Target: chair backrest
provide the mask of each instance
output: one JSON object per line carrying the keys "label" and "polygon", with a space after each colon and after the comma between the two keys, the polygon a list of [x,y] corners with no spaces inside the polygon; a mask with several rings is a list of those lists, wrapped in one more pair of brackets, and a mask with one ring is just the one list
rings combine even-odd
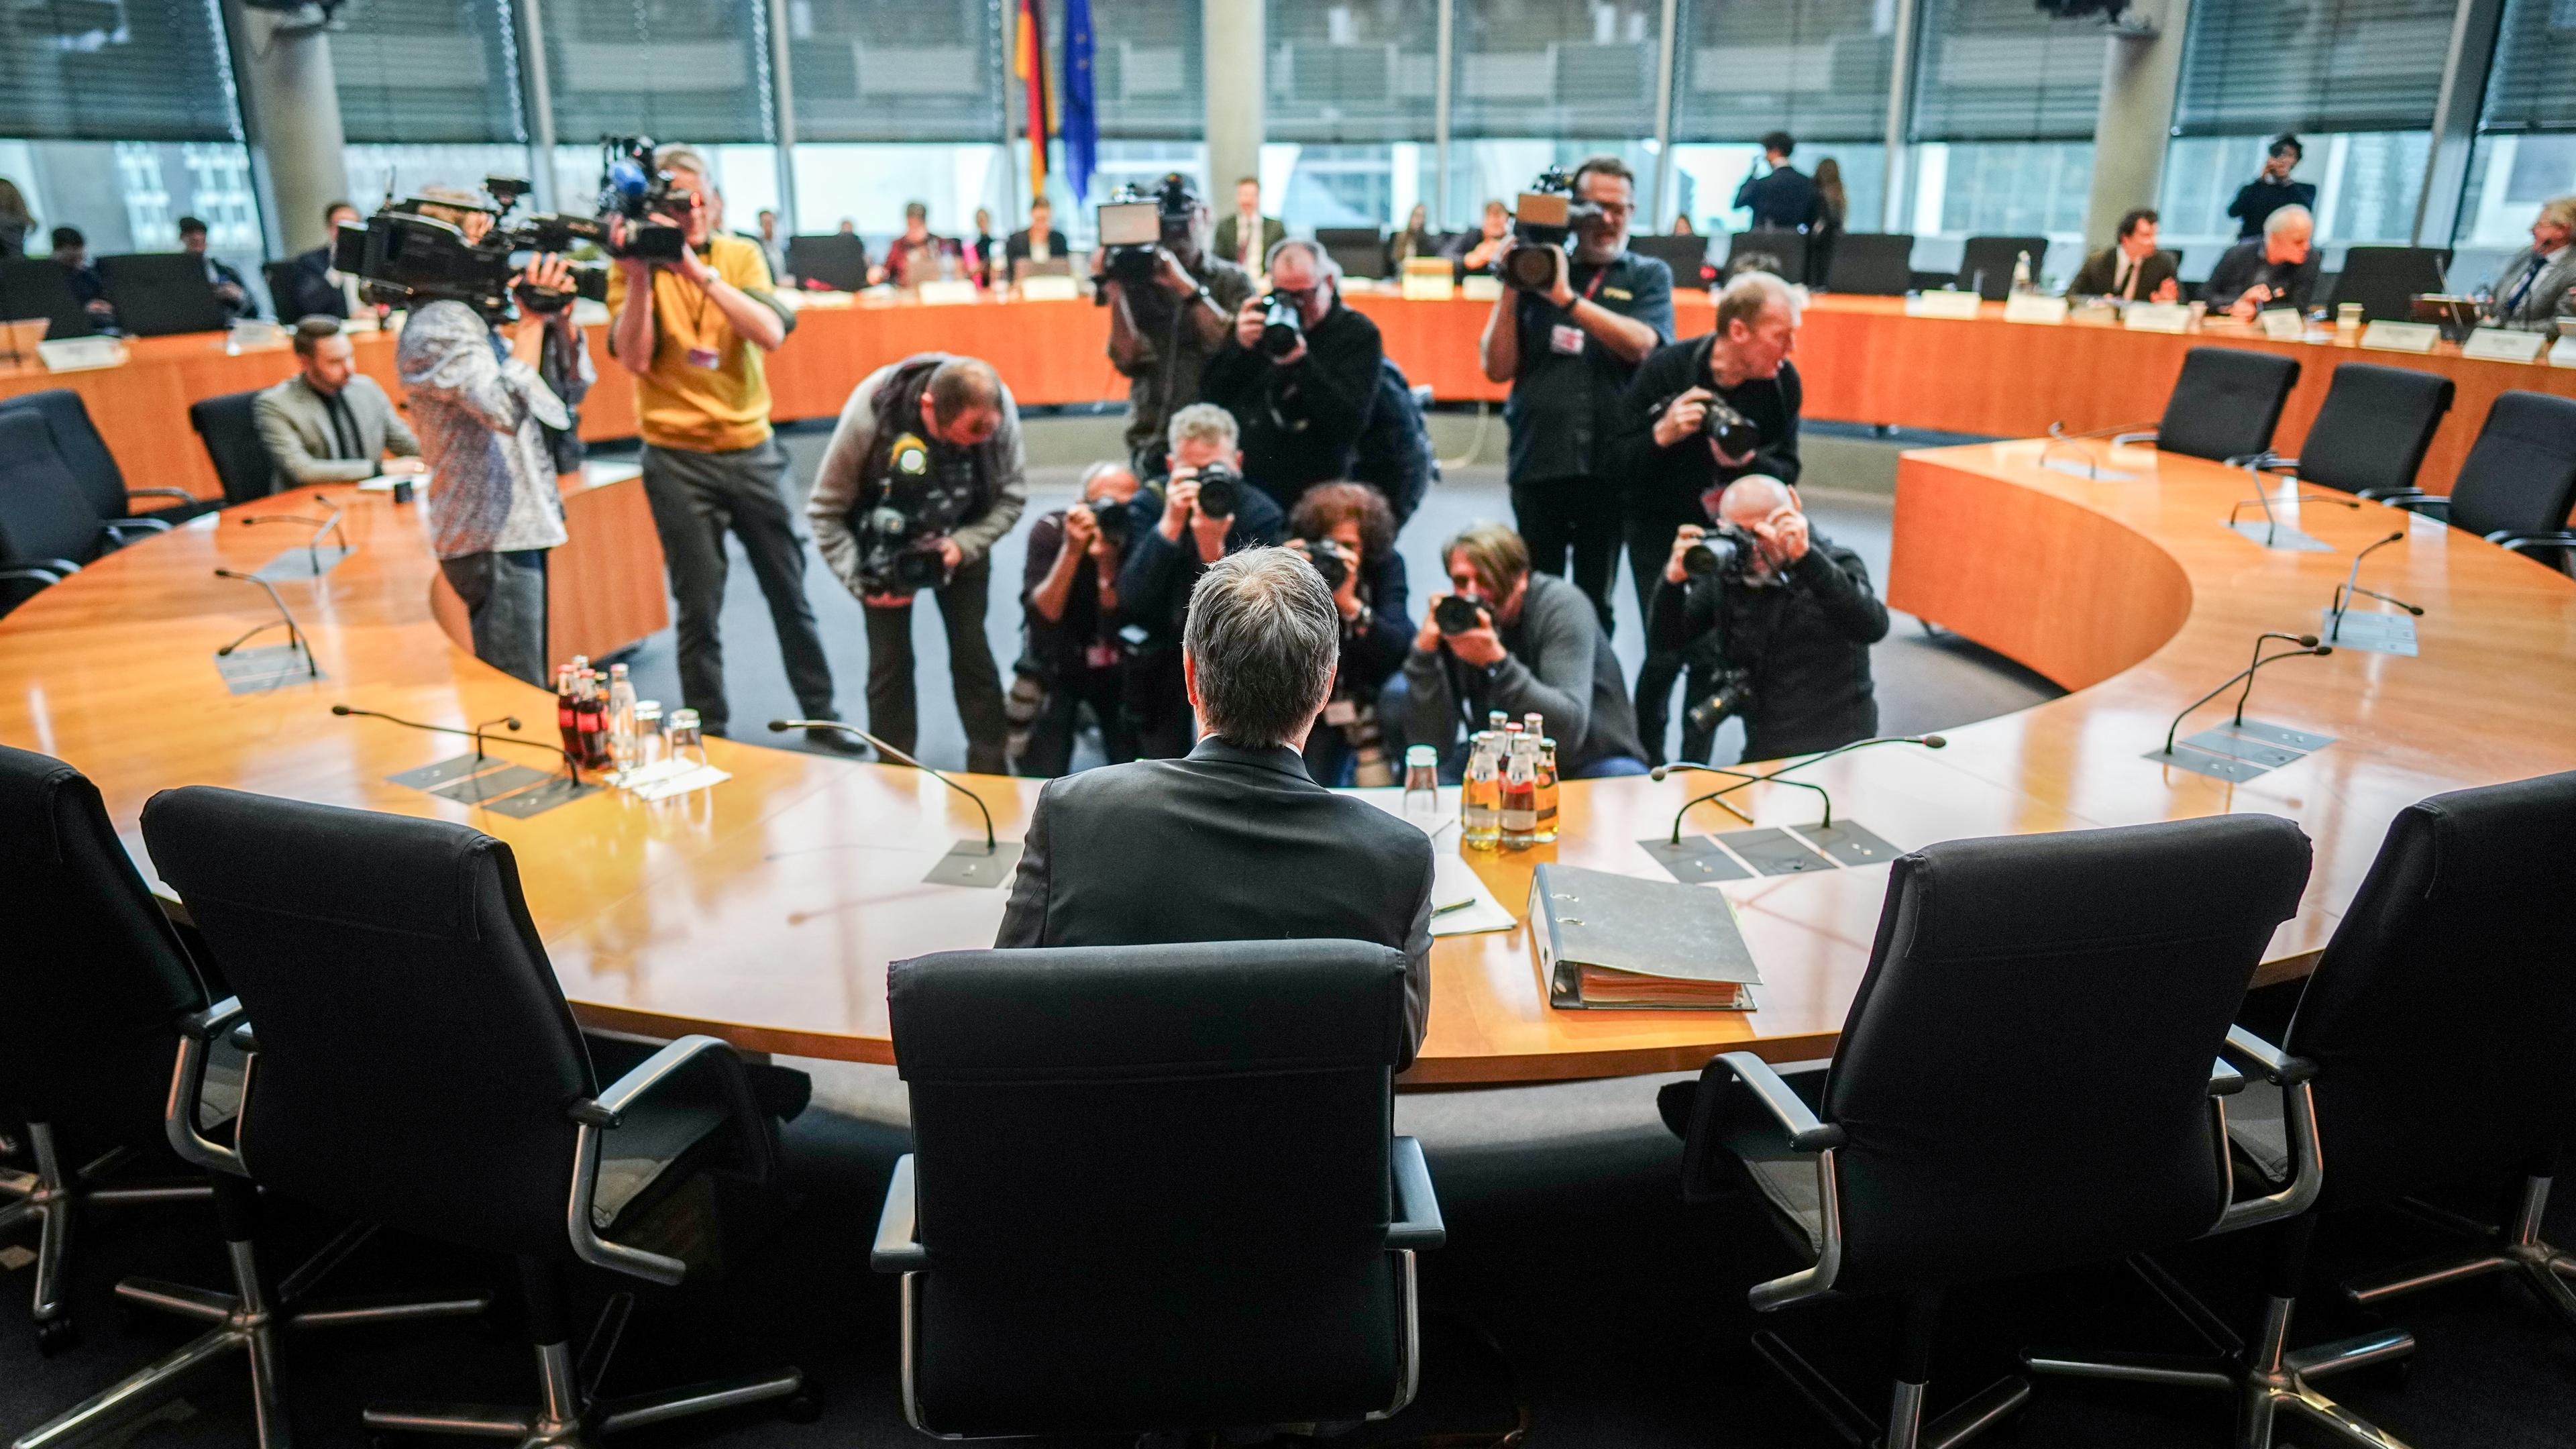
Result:
{"label": "chair backrest", "polygon": [[153,1137],[170,1081],[179,1018],[205,1006],[205,993],[189,957],[114,831],[96,787],[73,766],[45,756],[0,745],[0,933],[10,944],[0,956],[0,1022],[8,1023],[6,1046],[0,1048],[0,1118],[93,1125],[127,1141]]}
{"label": "chair backrest", "polygon": [[865,240],[855,235],[824,234],[790,236],[787,245],[787,265],[800,284],[816,281],[833,290],[856,291],[865,287],[868,256]]}
{"label": "chair backrest", "polygon": [[46,418],[35,409],[0,410],[0,559],[13,563],[56,558],[84,564],[97,557],[103,536],[102,522],[59,452]]}
{"label": "chair backrest", "polygon": [[0,400],[0,411],[26,408],[44,416],[57,453],[69,468],[84,495],[101,518],[120,518],[132,515],[124,475],[88,413],[80,394],[68,388],[53,388]]}
{"label": "chair backrest", "polygon": [[2411,488],[2427,448],[2453,402],[2456,388],[2451,378],[2428,370],[2361,363],[2342,363],[2335,368],[2328,393],[2299,450],[2299,475],[2304,481],[2349,492]]}
{"label": "chair backrest", "polygon": [[1313,240],[1351,277],[1368,279],[1383,278],[1387,273],[1384,235],[1376,228],[1338,228],[1318,227]]}
{"label": "chair backrest", "polygon": [[150,336],[225,330],[230,318],[206,276],[204,260],[188,252],[112,255],[99,258],[97,264],[107,299],[116,309],[119,326],[133,336]]}
{"label": "chair backrest", "polygon": [[301,309],[305,300],[297,262],[289,260],[263,262],[260,269],[262,278],[272,302],[272,310],[278,314],[281,325],[291,329],[303,314]]}
{"label": "chair backrest", "polygon": [[271,495],[275,490],[276,471],[259,435],[255,410],[256,390],[203,398],[189,405],[189,420],[203,443],[220,481],[227,506]]}
{"label": "chair backrest", "polygon": [[259,1047],[245,1089],[238,1144],[249,1172],[263,1184],[313,1204],[449,1242],[513,1254],[564,1254],[575,1129],[564,1109],[596,1091],[590,1061],[529,917],[508,845],[463,825],[297,802],[208,787],[160,792],[143,810],[142,831],[159,874],[179,895],[247,1012]]}
{"label": "chair backrest", "polygon": [[2317,1064],[2318,1121],[2325,1162],[2324,1194],[2336,1206],[2387,1201],[2435,1184],[2493,1177],[2509,1170],[2545,1176],[2576,1123],[2576,949],[2567,930],[2568,878],[2576,853],[2576,772],[2433,796],[2400,811],[2311,978],[2282,1045]]}
{"label": "chair backrest", "polygon": [[0,321],[42,317],[48,319],[47,341],[94,336],[98,328],[73,291],[70,271],[51,259],[20,258],[0,261]]}
{"label": "chair backrest", "polygon": [[909,1091],[917,1156],[918,1233],[929,1258],[920,1281],[917,1392],[924,1423],[948,1433],[1113,1432],[1205,1425],[1352,1419],[1393,1404],[1397,1392],[1393,1271],[1383,1240],[1390,1213],[1392,1073],[1404,1045],[1404,955],[1390,948],[1350,941],[1292,941],[954,952],[894,963],[888,978],[894,1051]]}
{"label": "chair backrest", "polygon": [[2576,399],[2511,389],[2497,395],[2452,485],[2448,518],[2453,526],[2481,536],[2499,531],[2525,533],[2561,530],[2576,505]]}
{"label": "chair backrest", "polygon": [[[1729,234],[1725,265],[1721,269],[1721,277],[1732,275],[1739,264],[1747,257],[1763,258],[1762,267],[1793,283],[1804,282],[1808,239],[1804,234],[1784,229],[1762,228]],[[1659,237],[1651,239],[1668,245],[1677,242],[1695,247],[1704,257],[1707,246],[1706,239]],[[1630,247],[1642,250],[1647,238],[1631,238]]]}
{"label": "chair backrest", "polygon": [[[1652,234],[1631,236],[1627,245],[1632,252],[1664,261],[1672,275],[1672,283],[1677,288],[1692,288],[1704,285],[1704,273],[1710,238],[1699,235]],[[1803,262],[1804,238],[1794,238],[1794,244],[1785,249],[1796,254],[1797,261]],[[1790,258],[1783,257],[1783,265],[1791,265]]]}
{"label": "chair backrest", "polygon": [[1831,291],[1851,294],[1901,296],[1912,284],[1910,261],[1914,240],[1912,234],[1845,233],[1835,242],[1827,285]]}
{"label": "chair backrest", "polygon": [[1972,236],[1965,240],[1956,285],[1962,289],[1978,291],[1985,300],[2003,300],[2008,296],[2018,256],[2027,251],[2033,284],[2040,282],[2048,238],[2041,236]]}
{"label": "chair backrest", "polygon": [[2396,246],[2356,246],[2347,247],[2331,295],[2334,305],[2360,303],[2366,320],[2410,320],[2414,295],[2443,292],[2445,272],[2451,255],[2449,249]]}
{"label": "chair backrest", "polygon": [[2253,455],[2268,450],[2287,396],[2296,384],[2301,367],[2297,359],[2249,348],[2205,347],[2190,348],[2159,425],[2158,449],[2221,461]]}
{"label": "chair backrest", "polygon": [[2309,844],[2295,824],[2275,816],[2233,815],[2110,829],[1943,842],[1895,861],[1871,963],[1852,1007],[1825,1088],[1822,1116],[1849,1134],[1838,1160],[1846,1251],[1837,1286],[1855,1292],[1924,1287],[2118,1257],[2192,1238],[2212,1227],[2227,1202],[2223,1157],[2206,1094],[2213,1061],[2275,926],[2294,913],[2309,870]]}

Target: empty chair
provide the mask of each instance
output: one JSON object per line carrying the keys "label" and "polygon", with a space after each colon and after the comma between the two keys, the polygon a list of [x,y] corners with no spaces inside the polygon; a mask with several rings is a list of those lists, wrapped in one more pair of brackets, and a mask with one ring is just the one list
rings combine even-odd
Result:
{"label": "empty chair", "polygon": [[2442,292],[2451,252],[2446,248],[2356,245],[2346,248],[2342,264],[2329,292],[2321,276],[2318,292],[2318,304],[2359,304],[2366,320],[2408,321],[2412,316],[2412,299],[2418,295]]}
{"label": "empty chair", "polygon": [[2576,562],[2576,534],[2565,527],[2576,506],[2576,399],[2518,390],[2501,393],[2495,400],[2446,497],[2417,491],[2383,496],[2381,500],[2445,519],[2451,526],[2568,569]]}
{"label": "empty chair", "polygon": [[[0,411],[27,409],[44,416],[56,450],[97,515],[125,541],[169,528],[215,506],[176,487],[128,488],[121,468],[96,429],[79,392],[56,387],[0,400]],[[140,499],[169,499],[176,505],[143,514],[134,505]]]}
{"label": "empty chair", "polygon": [[235,505],[268,496],[274,491],[275,470],[258,433],[254,403],[256,390],[206,397],[190,404],[188,419],[202,441],[222,487],[225,505]]}
{"label": "empty chair", "polygon": [[[1705,284],[1709,238],[1699,235],[1643,234],[1630,237],[1629,249],[1638,255],[1654,257],[1665,262],[1672,275],[1673,285],[1677,287],[1697,287]],[[1804,245],[1804,238],[1796,238],[1800,245]]]}
{"label": "empty chair", "polygon": [[202,257],[183,252],[111,255],[98,258],[97,267],[106,298],[115,308],[119,326],[131,336],[153,336],[226,330],[232,314],[214,292]]}
{"label": "empty chair", "polygon": [[31,409],[0,411],[0,590],[0,601],[17,602],[36,589],[59,581],[95,560],[113,540],[83,495],[56,447],[44,417]]}
{"label": "empty chair", "polygon": [[48,320],[47,341],[91,337],[99,331],[97,322],[81,303],[71,284],[72,272],[51,259],[17,258],[0,260],[0,316],[10,320],[40,318]]}
{"label": "empty chair", "polygon": [[517,1258],[542,1389],[540,1407],[389,1406],[365,1412],[370,1428],[515,1437],[550,1444],[799,1393],[802,1377],[792,1369],[616,1402],[593,1402],[598,1365],[575,1377],[563,1272],[571,1259],[664,1285],[693,1277],[693,1263],[631,1243],[648,1226],[660,1241],[706,1242],[689,1213],[692,1179],[757,1204],[774,1175],[776,1142],[739,1058],[720,1040],[696,1035],[666,1045],[603,1090],[530,919],[509,846],[464,826],[195,787],[160,793],[144,810],[143,833],[160,874],[181,896],[255,1026],[235,1160],[265,1188],[371,1223]]}
{"label": "empty chair", "polygon": [[2162,451],[2233,463],[2253,459],[2267,453],[2288,393],[2295,387],[2301,367],[2296,359],[2247,348],[2203,346],[2189,349],[2158,428],[2152,433],[2123,434],[2113,440],[2115,445],[2151,440]]}
{"label": "empty chair", "polygon": [[2009,294],[2015,268],[2020,255],[2028,253],[2031,280],[2035,286],[2040,280],[2048,242],[2044,236],[1971,236],[1965,241],[1956,285],[1963,290],[1977,291],[1986,301],[2004,300]]}
{"label": "empty chair", "polygon": [[1844,233],[1835,244],[1826,286],[1831,291],[1851,294],[1901,296],[1911,287],[1910,261],[1914,240],[1910,234],[1855,233]]}
{"label": "empty chair", "polygon": [[[1757,229],[1729,235],[1725,273],[1731,276],[1746,257],[1761,258],[1763,267],[1791,283],[1804,282],[1808,239],[1804,234],[1782,229]],[[1696,245],[1704,254],[1706,242],[1697,238],[1679,238],[1684,242]],[[1632,239],[1632,247],[1646,238]],[[1678,267],[1675,273],[1677,282],[1682,279]]]}
{"label": "empty chair", "polygon": [[787,247],[787,266],[800,285],[816,284],[831,290],[855,292],[867,286],[868,252],[864,240],[856,235],[824,234],[790,236]]}
{"label": "empty chair", "polygon": [[1318,227],[1315,233],[1315,241],[1347,276],[1366,279],[1383,278],[1387,272],[1384,236],[1375,227],[1357,228]]}
{"label": "empty chair", "polygon": [[2093,831],[1943,842],[1895,861],[1872,955],[1829,1069],[1792,1083],[1751,1052],[1716,1057],[1697,1082],[1667,1087],[1660,1107],[1684,1140],[1684,1193],[1696,1201],[1732,1197],[1761,1207],[1810,1265],[1750,1290],[1759,1312],[1822,1296],[1895,1295],[1903,1302],[1888,1422],[1876,1425],[1776,1334],[1757,1334],[1754,1347],[1855,1443],[1955,1445],[2019,1407],[2030,1390],[2014,1377],[1976,1393],[1931,1425],[1921,1423],[1941,1293],[1955,1285],[2107,1260],[2295,1213],[2289,1194],[2232,1205],[2217,1096],[2243,1084],[2214,1061],[2274,927],[2294,913],[2310,866],[2308,842],[2296,826],[2275,816],[2237,815]]}
{"label": "empty chair", "polygon": [[2295,459],[2269,460],[2266,467],[2294,473],[2303,481],[2370,498],[2412,492],[2423,456],[2454,400],[2455,382],[2440,374],[2422,369],[2344,362],[2335,368],[2327,395]]}
{"label": "empty chair", "polygon": [[1386,1417],[1412,1399],[1418,1374],[1414,1254],[1443,1237],[1419,1145],[1390,1135],[1393,1069],[1405,1046],[1403,953],[1368,943],[1308,940],[946,953],[895,963],[888,982],[895,1053],[910,1093],[916,1152],[897,1162],[872,1258],[879,1270],[901,1272],[904,1413],[917,1429],[944,1436],[1192,1430]]}

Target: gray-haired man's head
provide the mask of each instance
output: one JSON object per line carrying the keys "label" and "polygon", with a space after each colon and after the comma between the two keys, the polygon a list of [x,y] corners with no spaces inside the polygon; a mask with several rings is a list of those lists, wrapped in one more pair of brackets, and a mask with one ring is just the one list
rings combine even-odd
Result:
{"label": "gray-haired man's head", "polygon": [[1190,696],[1206,731],[1242,748],[1300,747],[1329,695],[1338,661],[1341,618],[1318,570],[1301,555],[1282,548],[1255,548],[1228,555],[1209,566],[1192,589],[1184,638],[1184,660]]}

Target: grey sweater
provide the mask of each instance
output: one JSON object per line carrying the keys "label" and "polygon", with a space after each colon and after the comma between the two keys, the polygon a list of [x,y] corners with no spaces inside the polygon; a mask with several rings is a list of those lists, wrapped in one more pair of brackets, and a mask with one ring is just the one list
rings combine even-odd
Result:
{"label": "grey sweater", "polygon": [[1403,669],[1408,686],[1408,743],[1431,743],[1445,751],[1461,737],[1464,717],[1480,721],[1487,710],[1502,710],[1516,721],[1529,712],[1542,714],[1548,734],[1557,741],[1560,773],[1568,778],[1584,775],[1595,762],[1614,756],[1643,757],[1633,705],[1620,666],[1591,602],[1578,586],[1554,576],[1532,573],[1518,619],[1498,630],[1507,655],[1488,671],[1468,666],[1445,649],[1409,652]]}
{"label": "grey sweater", "polygon": [[[854,389],[844,408],[819,469],[807,513],[819,549],[836,576],[855,593],[862,592],[859,542],[849,523],[850,512],[862,495],[865,480],[862,476],[876,442],[875,396],[900,363],[873,371]],[[1000,400],[1002,420],[996,433],[978,448],[996,494],[992,507],[963,523],[949,535],[961,546],[961,567],[977,563],[1013,526],[1026,507],[1025,455],[1016,406],[1006,386]]]}

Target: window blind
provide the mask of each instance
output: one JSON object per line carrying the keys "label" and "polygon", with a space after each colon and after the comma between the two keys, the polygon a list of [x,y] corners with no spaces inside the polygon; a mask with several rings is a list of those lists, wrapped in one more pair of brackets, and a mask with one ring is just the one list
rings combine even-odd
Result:
{"label": "window blind", "polygon": [[2453,0],[2200,0],[2192,9],[2175,112],[2176,134],[2253,134],[2286,131],[2344,132],[2428,129],[2434,115],[2455,7]]}
{"label": "window blind", "polygon": [[718,144],[774,141],[767,0],[545,0],[542,29],[556,140],[561,145],[588,145],[607,135],[645,134],[662,143]]}
{"label": "window blind", "polygon": [[1453,28],[1455,59],[1452,130],[1454,136],[1549,139],[1623,138],[1652,135],[1661,20],[1659,0],[1598,0],[1588,5],[1534,5],[1522,0],[1456,0]]}
{"label": "window blind", "polygon": [[1774,129],[1788,131],[1801,142],[1879,140],[1884,136],[1892,71],[1894,7],[1877,0],[1685,0],[1678,30],[1682,53],[1675,81],[1674,140],[1685,142],[1749,142]]}
{"label": "window blind", "polygon": [[2501,131],[2576,130],[2576,0],[2507,0],[2481,118],[2481,129]]}
{"label": "window blind", "polygon": [[337,11],[329,42],[345,138],[354,144],[525,143],[528,131],[520,84],[518,38],[509,0],[356,0]]}
{"label": "window blind", "polygon": [[214,0],[14,0],[0,7],[0,136],[33,140],[98,140],[239,141],[242,136],[225,41]]}
{"label": "window blind", "polygon": [[1435,133],[1438,4],[1433,0],[1393,0],[1370,6],[1316,4],[1313,0],[1269,0],[1267,15],[1266,111],[1268,135],[1275,140],[1311,143],[1429,141]]}
{"label": "window blind", "polygon": [[[1104,139],[1162,139],[1199,141],[1205,134],[1201,5],[1171,0],[1091,0],[1094,87],[1099,135]],[[1063,5],[1049,6],[1051,54],[1061,56]]]}
{"label": "window blind", "polygon": [[2038,10],[2031,0],[1924,0],[1917,24],[1921,38],[1910,132],[1914,140],[1963,142],[2086,140],[2093,138],[2109,36],[2104,18],[2055,19]]}
{"label": "window blind", "polygon": [[906,0],[902,3],[835,4],[814,0],[792,0],[787,8],[789,60],[797,138],[800,142],[995,141],[1003,135],[1011,46],[1016,35],[1017,7],[994,0]]}

